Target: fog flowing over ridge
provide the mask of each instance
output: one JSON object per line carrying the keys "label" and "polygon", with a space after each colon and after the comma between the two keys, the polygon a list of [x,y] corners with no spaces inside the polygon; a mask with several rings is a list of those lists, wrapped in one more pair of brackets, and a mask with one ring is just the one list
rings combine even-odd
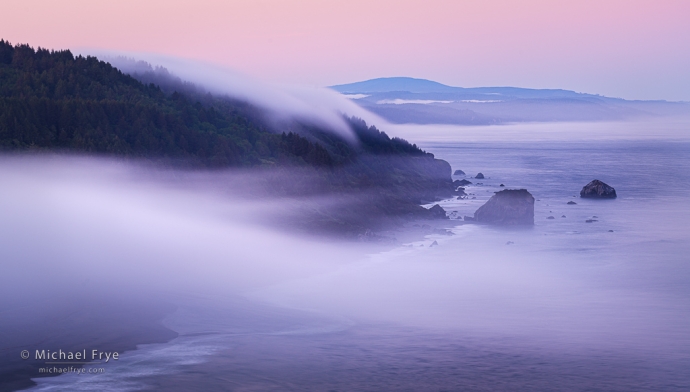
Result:
{"label": "fog flowing over ridge", "polygon": [[362,108],[340,94],[330,89],[289,85],[274,85],[223,67],[192,60],[154,54],[118,52],[91,50],[83,50],[84,54],[94,55],[136,78],[147,73],[160,73],[200,87],[206,92],[219,96],[226,96],[253,104],[270,112],[273,116],[272,120],[277,123],[288,120],[295,120],[332,131],[352,142],[354,137],[349,127],[343,119],[343,115],[359,117],[371,124],[379,126],[387,124],[382,118]]}

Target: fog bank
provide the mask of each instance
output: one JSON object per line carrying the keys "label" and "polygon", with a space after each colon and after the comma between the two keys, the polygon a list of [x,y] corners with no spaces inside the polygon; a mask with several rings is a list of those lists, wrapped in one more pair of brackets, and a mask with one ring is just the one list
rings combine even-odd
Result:
{"label": "fog bank", "polygon": [[279,126],[281,122],[294,120],[335,132],[347,140],[354,141],[354,136],[343,118],[343,114],[364,119],[368,123],[383,127],[388,123],[378,116],[362,108],[333,90],[325,88],[290,85],[277,85],[268,83],[227,68],[192,60],[147,53],[134,53],[91,50],[84,50],[85,53],[96,56],[100,59],[108,62],[123,72],[136,77],[148,73],[160,73],[179,78],[185,82],[191,83],[214,95],[226,96],[253,104],[268,111],[272,116],[272,121]]}

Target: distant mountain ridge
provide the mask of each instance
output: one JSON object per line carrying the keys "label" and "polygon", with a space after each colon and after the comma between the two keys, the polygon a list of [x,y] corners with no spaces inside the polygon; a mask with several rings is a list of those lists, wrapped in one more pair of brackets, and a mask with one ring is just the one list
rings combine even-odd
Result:
{"label": "distant mountain ridge", "polygon": [[535,98],[536,97],[581,97],[585,96],[600,97],[596,95],[579,93],[573,91],[561,89],[536,89],[513,87],[479,87],[469,88],[449,86],[441,83],[425,79],[421,79],[408,77],[388,77],[384,78],[378,78],[352,83],[332,86],[328,87],[342,93],[379,93],[399,91],[399,92],[420,93],[444,93],[497,95]]}
{"label": "distant mountain ridge", "polygon": [[482,87],[468,88],[448,86],[431,80],[402,77],[387,77],[329,87],[343,94],[349,95],[361,106],[394,123],[483,125],[516,122],[587,121],[601,121],[622,120],[647,116],[690,114],[690,104],[683,102],[653,101],[632,101],[560,89],[536,89],[513,87]]}

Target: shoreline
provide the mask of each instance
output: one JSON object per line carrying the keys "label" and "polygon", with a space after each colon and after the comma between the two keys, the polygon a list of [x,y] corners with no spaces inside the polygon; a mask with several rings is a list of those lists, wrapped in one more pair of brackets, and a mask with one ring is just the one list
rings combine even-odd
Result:
{"label": "shoreline", "polygon": [[[69,351],[78,351],[94,349],[124,353],[138,350],[137,346],[155,343],[167,343],[181,335],[173,329],[165,326],[163,320],[175,312],[176,306],[165,300],[150,297],[146,304],[135,298],[109,298],[105,296],[98,296],[85,299],[81,296],[65,294],[36,307],[33,318],[9,315],[12,320],[11,325],[4,325],[3,332],[7,341],[0,350],[0,391],[15,391],[26,390],[38,384],[31,379],[47,377],[56,377],[61,374],[39,373],[39,369],[46,366],[44,362],[33,359],[34,350]],[[372,237],[363,239],[345,235],[325,234],[314,229],[309,235],[324,241],[355,243],[361,245],[362,255],[368,255],[392,250],[410,242],[420,241],[429,235],[446,231],[463,224],[461,220],[445,219],[406,219],[401,223],[390,225],[374,232]],[[33,356],[27,360],[21,360],[19,353],[26,348]],[[74,303],[66,309],[64,303]],[[82,368],[82,364],[70,366]]]}
{"label": "shoreline", "polygon": [[[176,309],[171,305],[162,301],[152,300],[109,298],[102,296],[78,296],[64,295],[52,298],[37,306],[33,315],[9,315],[2,328],[3,342],[0,352],[0,391],[16,391],[29,389],[37,385],[32,379],[61,375],[40,373],[38,369],[52,366],[34,358],[34,350],[67,351],[97,350],[101,351],[122,353],[134,350],[141,344],[168,342],[178,336],[176,332],[164,326],[161,321]],[[20,355],[21,350],[28,350],[31,355],[27,360],[23,360]],[[72,365],[55,365],[60,368],[65,367],[83,368],[82,363]],[[65,303],[75,304],[66,308]]]}

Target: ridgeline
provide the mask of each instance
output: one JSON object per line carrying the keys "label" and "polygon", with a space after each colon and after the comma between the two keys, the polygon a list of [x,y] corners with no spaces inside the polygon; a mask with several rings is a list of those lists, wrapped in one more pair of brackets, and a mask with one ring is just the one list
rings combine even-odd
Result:
{"label": "ridgeline", "polygon": [[270,168],[284,173],[300,167],[299,173],[309,173],[306,181],[277,181],[270,185],[279,193],[294,195],[321,193],[368,194],[367,219],[351,218],[324,219],[329,228],[356,233],[375,226],[379,217],[427,217],[426,210],[417,205],[451,195],[450,165],[402,139],[392,138],[358,118],[345,118],[359,140],[359,145],[352,145],[332,132],[296,122],[279,129],[269,126],[261,109],[248,103],[197,92],[187,84],[145,83],[94,57],[75,56],[68,50],[54,51],[22,45],[14,45],[0,39],[0,152],[50,152],[73,153],[149,160],[174,167],[215,169],[224,168]]}

